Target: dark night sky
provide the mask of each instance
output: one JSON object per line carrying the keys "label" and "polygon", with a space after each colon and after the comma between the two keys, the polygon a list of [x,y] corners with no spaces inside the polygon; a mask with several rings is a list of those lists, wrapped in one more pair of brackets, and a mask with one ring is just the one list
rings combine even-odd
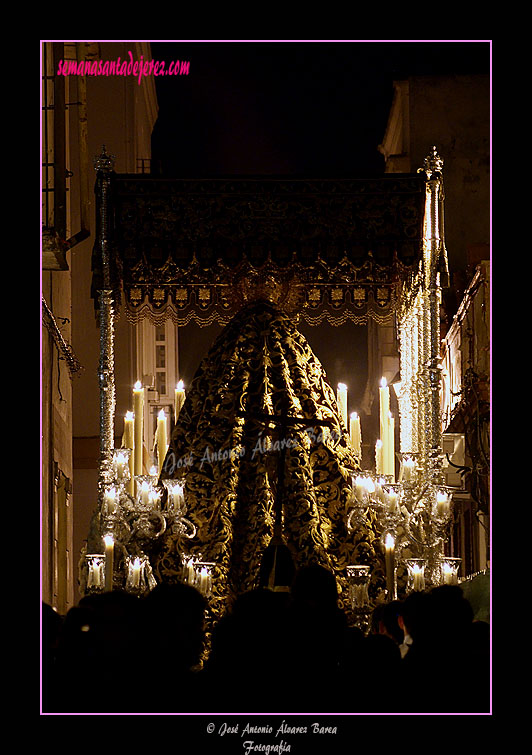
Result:
{"label": "dark night sky", "polygon": [[[384,174],[384,159],[377,149],[383,139],[393,95],[393,81],[410,76],[490,73],[490,46],[488,42],[195,42],[152,42],[152,60],[190,60],[189,76],[155,78],[160,112],[152,140],[152,157],[165,174],[177,177],[210,177],[236,175],[309,175],[325,177],[366,177]],[[340,327],[300,327],[325,368],[332,387],[343,381],[349,386],[349,411],[359,410],[367,374],[366,328],[347,324]],[[185,382],[190,382],[202,358],[221,328],[190,325],[180,330],[180,373]]]}
{"label": "dark night sky", "polygon": [[384,173],[384,159],[377,149],[384,135],[393,94],[393,81],[411,75],[436,75],[490,73],[490,46],[488,42],[152,42],[152,59],[190,61],[189,76],[159,77],[155,79],[160,110],[152,141],[154,161],[160,160],[165,173],[180,177],[232,175],[307,175],[364,177]]}

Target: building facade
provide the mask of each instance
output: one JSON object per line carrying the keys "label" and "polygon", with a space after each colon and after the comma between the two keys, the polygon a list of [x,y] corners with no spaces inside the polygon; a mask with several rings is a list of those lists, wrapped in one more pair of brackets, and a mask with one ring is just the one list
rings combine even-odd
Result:
{"label": "building facade", "polygon": [[[135,174],[147,169],[151,155],[151,135],[157,116],[157,100],[153,76],[144,77],[140,86],[133,76],[83,75],[83,65],[109,61],[150,59],[150,45],[143,42],[122,42],[112,43],[43,41],[41,45],[42,99],[42,275],[43,321],[41,354],[42,372],[42,440],[42,598],[62,614],[78,600],[78,560],[89,517],[96,500],[99,425],[93,408],[98,406],[98,366],[99,335],[91,293],[91,263],[95,217],[93,160],[101,151],[106,141],[117,153],[118,169]],[[120,344],[128,359],[133,337],[122,322]]]}

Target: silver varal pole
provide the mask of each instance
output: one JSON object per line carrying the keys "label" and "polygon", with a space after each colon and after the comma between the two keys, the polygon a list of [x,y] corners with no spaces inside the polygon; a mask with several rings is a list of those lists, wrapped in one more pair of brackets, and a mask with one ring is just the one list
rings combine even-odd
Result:
{"label": "silver varal pole", "polygon": [[100,358],[98,372],[100,396],[100,447],[99,494],[100,509],[105,489],[113,480],[112,462],[114,443],[115,389],[114,343],[114,299],[111,281],[109,239],[109,202],[110,186],[114,163],[114,156],[108,154],[104,146],[101,155],[93,161],[97,175],[97,189],[99,197],[98,220],[99,218],[98,245],[100,250],[103,280],[99,294]]}

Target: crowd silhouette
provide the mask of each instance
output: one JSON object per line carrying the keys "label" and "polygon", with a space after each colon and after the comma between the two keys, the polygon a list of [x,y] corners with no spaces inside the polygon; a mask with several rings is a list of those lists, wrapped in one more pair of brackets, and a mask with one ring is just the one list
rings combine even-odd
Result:
{"label": "crowd silhouette", "polygon": [[42,640],[42,709],[44,713],[409,713],[488,713],[490,708],[490,635],[488,623],[474,620],[473,611],[459,586],[441,586],[424,593],[411,593],[403,600],[378,605],[373,612],[370,630],[366,633],[351,625],[339,607],[335,577],[320,565],[307,565],[297,573],[289,592],[276,592],[263,588],[241,595],[227,613],[214,625],[206,652],[206,601],[196,589],[185,584],[160,584],[141,599],[119,590],[84,597],[63,618],[43,603]]}

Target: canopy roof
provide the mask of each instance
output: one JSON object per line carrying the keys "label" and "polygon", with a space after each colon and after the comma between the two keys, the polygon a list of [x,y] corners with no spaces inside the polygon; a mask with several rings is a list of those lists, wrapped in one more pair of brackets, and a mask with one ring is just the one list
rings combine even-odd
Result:
{"label": "canopy roof", "polygon": [[[351,319],[390,314],[394,304],[395,288],[403,273],[419,262],[422,245],[425,180],[424,174],[397,174],[367,179],[245,177],[198,179],[172,179],[141,175],[112,174],[108,217],[112,267],[111,273],[115,286],[123,290],[129,318],[134,320],[147,315],[153,318],[172,316],[179,324],[191,320],[228,322],[242,301],[250,276],[263,282],[268,277],[292,292],[297,289],[301,306],[299,310],[314,318],[347,309],[351,311]],[[101,259],[96,247],[93,263],[93,294],[102,287]]]}

